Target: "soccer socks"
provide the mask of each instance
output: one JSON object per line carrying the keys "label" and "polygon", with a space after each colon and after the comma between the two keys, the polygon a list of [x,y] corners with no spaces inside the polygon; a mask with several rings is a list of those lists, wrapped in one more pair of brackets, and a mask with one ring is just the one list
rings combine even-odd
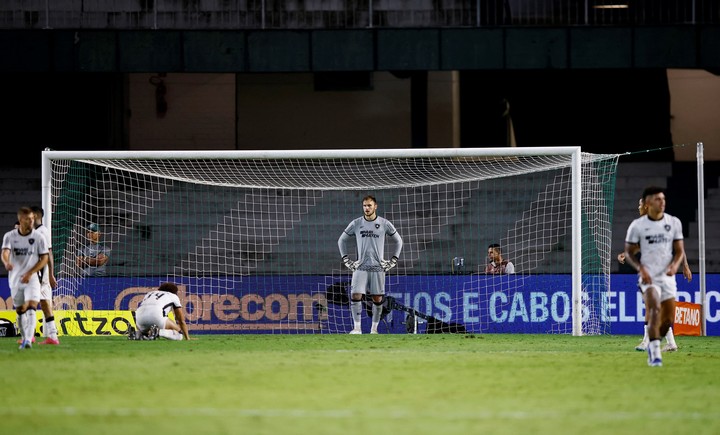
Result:
{"label": "soccer socks", "polygon": [[668,329],[668,331],[665,337],[667,341],[668,344],[674,347],[677,347],[675,340],[673,331],[672,326]]}
{"label": "soccer socks", "polygon": [[648,341],[649,343],[648,326],[647,321],[646,323],[645,321],[644,328],[644,335],[642,341],[647,343]]}
{"label": "soccer socks", "polygon": [[183,339],[183,335],[181,333],[171,329],[160,329],[158,333],[160,337],[162,337],[170,340],[174,340],[178,341]]}
{"label": "soccer socks", "polygon": [[46,338],[50,338],[57,339],[58,335],[57,327],[56,326],[54,316],[50,316],[44,320],[43,327],[43,334]]}
{"label": "soccer socks", "polygon": [[383,308],[382,304],[376,304],[374,303],[372,307],[372,320],[371,333],[377,333],[378,326],[382,315],[383,309]]}
{"label": "soccer socks", "polygon": [[649,342],[647,353],[648,351],[648,365],[653,366],[662,366],[662,358],[660,346],[660,339],[654,339]]}
{"label": "soccer socks", "polygon": [[23,323],[23,339],[31,341],[34,336],[37,321],[36,310],[30,308],[21,316],[24,316]]}
{"label": "soccer socks", "polygon": [[[21,314],[19,314],[18,313],[16,323],[17,321],[18,331],[21,336],[21,341],[25,339],[25,331],[24,327],[25,323],[25,313]],[[30,340],[32,339],[31,337]]]}
{"label": "soccer socks", "polygon": [[362,301],[351,300],[350,304],[350,308],[353,321],[354,325],[354,329],[358,330],[362,329],[361,328]]}

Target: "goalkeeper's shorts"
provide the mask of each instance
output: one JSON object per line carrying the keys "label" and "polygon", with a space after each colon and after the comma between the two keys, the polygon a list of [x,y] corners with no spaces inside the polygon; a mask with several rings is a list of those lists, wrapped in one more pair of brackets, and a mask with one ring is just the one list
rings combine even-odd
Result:
{"label": "goalkeeper's shorts", "polygon": [[377,272],[373,271],[358,270],[353,273],[350,292],[356,294],[383,295],[385,294],[385,272],[381,271]]}

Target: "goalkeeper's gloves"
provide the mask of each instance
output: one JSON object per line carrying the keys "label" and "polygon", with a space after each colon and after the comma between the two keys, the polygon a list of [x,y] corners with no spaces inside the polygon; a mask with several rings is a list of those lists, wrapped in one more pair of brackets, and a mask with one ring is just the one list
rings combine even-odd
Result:
{"label": "goalkeeper's gloves", "polygon": [[381,261],[381,265],[384,271],[387,272],[396,266],[398,261],[398,257],[394,256],[389,260],[383,260]]}
{"label": "goalkeeper's gloves", "polygon": [[351,271],[356,271],[358,266],[359,261],[357,262],[353,262],[353,261],[349,259],[348,255],[343,255],[342,258],[343,264]]}

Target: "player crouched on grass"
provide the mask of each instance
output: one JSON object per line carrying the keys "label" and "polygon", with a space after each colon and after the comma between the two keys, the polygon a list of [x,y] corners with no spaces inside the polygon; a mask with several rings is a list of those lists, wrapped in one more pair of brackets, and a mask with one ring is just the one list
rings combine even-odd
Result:
{"label": "player crouched on grass", "polygon": [[[135,312],[137,330],[131,326],[128,331],[128,340],[153,340],[160,337],[172,340],[190,340],[188,329],[184,319],[181,303],[177,295],[178,287],[173,283],[163,283],[159,288],[146,294]],[[175,314],[176,323],[168,317],[171,310]]]}

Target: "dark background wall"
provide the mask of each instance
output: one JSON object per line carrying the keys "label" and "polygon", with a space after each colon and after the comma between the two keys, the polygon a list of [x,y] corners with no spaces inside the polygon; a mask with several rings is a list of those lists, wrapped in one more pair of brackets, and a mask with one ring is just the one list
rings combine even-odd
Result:
{"label": "dark background wall", "polygon": [[664,69],[612,70],[599,70],[461,71],[461,106],[462,142],[464,146],[492,146],[508,142],[507,115],[511,116],[518,146],[538,146],[579,145],[589,152],[606,153],[619,153],[657,148],[668,149],[639,156],[629,156],[627,160],[672,160],[672,140],[670,128],[670,99],[667,75]]}
{"label": "dark background wall", "polygon": [[[121,125],[123,106],[123,74],[115,73],[0,73],[0,91],[2,95],[3,115],[0,123],[5,142],[20,152],[32,157],[22,161],[21,165],[40,166],[39,152],[46,148],[75,150],[116,149],[121,147],[123,142]],[[1,158],[0,165],[17,166],[19,162]]]}
{"label": "dark background wall", "polygon": [[[116,2],[112,11],[59,0],[51,10],[25,5],[22,14],[4,14],[0,19],[0,90],[3,96],[4,114],[0,129],[34,154],[47,147],[67,149],[133,149],[126,126],[129,116],[127,73],[311,73],[322,74],[388,71],[412,81],[412,138],[397,147],[427,147],[427,71],[459,71],[460,146],[501,146],[509,144],[508,115],[512,118],[516,142],[519,146],[580,145],[590,152],[628,152],[672,146],[667,68],[689,68],[720,71],[720,18],[715,2],[699,0],[691,11],[675,0],[658,2],[632,1],[626,10],[583,9],[591,3],[566,0],[523,2],[371,2],[376,8],[371,14],[368,1],[345,2],[343,7],[306,4],[292,0],[285,2],[214,2],[212,9],[202,10],[196,2],[168,1],[160,9],[152,2]],[[627,159],[672,160],[670,149]]]}

